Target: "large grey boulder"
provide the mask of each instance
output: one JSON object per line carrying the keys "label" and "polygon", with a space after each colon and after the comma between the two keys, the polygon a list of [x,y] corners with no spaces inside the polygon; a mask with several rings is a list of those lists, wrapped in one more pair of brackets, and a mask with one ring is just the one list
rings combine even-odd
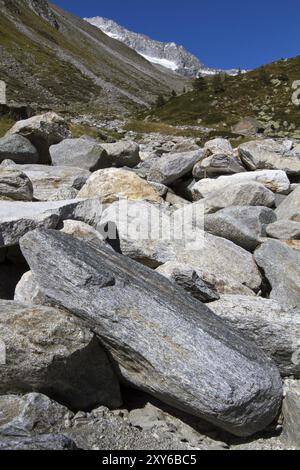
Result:
{"label": "large grey boulder", "polygon": [[156,271],[171,281],[175,282],[179,286],[188,292],[195,298],[203,302],[210,302],[219,299],[219,296],[214,287],[214,286],[202,280],[197,271],[197,270],[192,267],[182,263],[174,262],[168,262],[163,265],[157,268]]}
{"label": "large grey boulder", "polygon": [[279,241],[270,239],[264,243],[255,251],[254,256],[257,264],[264,272],[271,286],[270,298],[276,300],[285,307],[290,308],[299,308],[300,304],[300,253],[284,244]]}
{"label": "large grey boulder", "polygon": [[[29,118],[29,119],[19,121],[7,132],[5,137],[16,135],[20,135],[28,139],[38,151],[39,157],[39,163],[51,163],[51,160],[49,152],[49,147],[60,142],[65,139],[71,136],[71,133],[65,120],[53,112],[47,112],[47,113]],[[5,158],[11,158],[10,156]]]}
{"label": "large grey boulder", "polygon": [[300,384],[295,381],[287,387],[286,394],[283,403],[283,413],[284,419],[283,426],[283,430],[288,446],[298,450],[300,449],[300,435],[299,431],[300,413]]}
{"label": "large grey boulder", "polygon": [[63,220],[71,219],[85,222],[92,225],[97,225],[102,213],[102,204],[96,199],[86,200],[74,199],[76,200],[64,201],[38,202],[22,202],[0,201],[0,247],[16,245],[21,237],[28,231],[32,230],[39,227],[50,228],[55,228],[59,227]]}
{"label": "large grey boulder", "polygon": [[36,230],[25,236],[21,241],[22,250],[39,284],[47,296],[93,325],[93,330],[97,333],[117,364],[119,372],[123,379],[167,403],[200,417],[237,435],[250,435],[267,426],[277,415],[282,395],[282,386],[279,373],[273,362],[253,344],[241,337],[215,316],[209,309],[159,274],[119,254],[115,254],[103,247],[97,249],[58,231]]}
{"label": "large grey boulder", "polygon": [[150,267],[155,268],[169,261],[175,261],[187,264],[195,268],[202,279],[215,287],[219,293],[242,293],[248,295],[259,290],[261,283],[261,277],[251,254],[228,240],[205,233],[200,220],[204,213],[201,207],[198,215],[196,205],[192,204],[176,211],[171,215],[155,205],[140,201],[120,201],[109,206],[103,213],[101,220],[101,225],[113,224],[111,235],[117,237],[120,245],[120,249],[123,254]]}
{"label": "large grey boulder", "polygon": [[16,163],[21,164],[33,164],[38,162],[39,156],[36,148],[32,145],[30,141],[21,135],[13,135],[1,138],[0,139],[0,163],[6,160],[11,160]]}
{"label": "large grey boulder", "polygon": [[210,194],[199,202],[204,204],[204,209],[206,214],[214,213],[222,209],[231,207],[232,206],[260,206],[273,207],[275,202],[275,197],[274,193],[261,184],[256,182],[247,182],[227,186]]}
{"label": "large grey boulder", "polygon": [[61,167],[67,166],[80,168],[91,171],[95,171],[101,169],[111,166],[107,153],[101,145],[95,141],[83,138],[76,139],[66,139],[56,145],[51,146],[50,149],[51,160],[53,165]]}
{"label": "large grey boulder", "polygon": [[37,393],[30,393],[24,396],[12,395],[6,395],[0,396],[0,435],[13,436],[30,436],[32,433],[37,434],[43,434],[61,430],[63,428],[64,418],[68,414],[68,409],[62,405],[51,400],[44,395]]}
{"label": "large grey boulder", "polygon": [[66,166],[29,165],[14,165],[12,168],[23,172],[31,181],[33,186],[34,198],[40,201],[47,201],[53,198],[59,190],[62,190],[72,188],[80,190],[89,178],[91,174],[89,171],[81,168]]}
{"label": "large grey boulder", "polygon": [[203,151],[199,149],[198,151],[187,152],[185,153],[165,154],[159,159],[154,162],[149,171],[147,177],[148,180],[168,185],[179,179],[184,176],[192,172],[192,170],[196,163],[201,159],[203,155]]}
{"label": "large grey boulder", "polygon": [[228,207],[213,214],[205,215],[205,230],[212,234],[229,240],[249,251],[254,251],[261,242],[263,237],[266,235],[266,226],[276,220],[276,216],[273,210],[265,207],[257,206],[238,206],[234,207]]}
{"label": "large grey boulder", "polygon": [[222,138],[216,138],[206,142],[204,146],[204,156],[205,158],[211,156],[209,155],[217,154],[221,154],[225,155],[232,156],[233,152],[233,149],[229,141],[229,140]]}
{"label": "large grey boulder", "polygon": [[109,166],[122,167],[126,167],[130,168],[134,167],[140,163],[141,161],[140,157],[139,146],[137,143],[130,141],[122,141],[114,143],[101,143],[101,145],[107,153],[110,164]]}
{"label": "large grey boulder", "polygon": [[258,297],[235,295],[223,295],[221,299],[211,303],[209,306],[213,312],[222,318],[243,336],[252,341],[274,360],[278,367],[282,376],[294,376],[300,378],[300,309],[293,311],[287,309],[274,300],[266,299]]}
{"label": "large grey boulder", "polygon": [[256,182],[264,185],[268,189],[276,193],[280,193],[287,194],[290,190],[290,182],[285,172],[277,170],[261,170],[251,172],[239,173],[232,175],[221,176],[215,179],[209,178],[203,179],[196,183],[192,188],[193,198],[195,200],[206,197],[217,191],[224,190],[227,186],[231,186],[242,183]]}
{"label": "large grey boulder", "polygon": [[121,403],[119,386],[106,354],[92,332],[82,323],[64,311],[48,307],[36,306],[30,306],[9,301],[0,300],[0,336],[6,347],[6,366],[0,366],[0,394],[40,392],[73,409],[82,410],[88,410],[98,405],[105,405],[117,408]]}
{"label": "large grey boulder", "polygon": [[239,155],[245,166],[250,170],[268,169],[275,170],[283,170],[289,175],[300,175],[300,151],[296,152],[291,150],[286,146],[285,142],[281,143],[272,139],[266,139],[264,140],[258,140],[245,143],[239,146]]}
{"label": "large grey boulder", "polygon": [[32,201],[33,197],[33,188],[32,184],[30,180],[25,174],[20,171],[16,170],[12,168],[0,167],[0,199],[8,200],[27,201]]}
{"label": "large grey boulder", "polygon": [[297,187],[292,193],[287,196],[281,204],[277,207],[276,212],[277,217],[280,221],[281,219],[285,220],[289,219],[290,220],[295,220],[300,221],[300,187]]}
{"label": "large grey boulder", "polygon": [[272,238],[284,240],[300,240],[300,218],[299,221],[287,220],[280,220],[276,222],[269,225],[266,230],[268,236]]}
{"label": "large grey boulder", "polygon": [[246,170],[238,159],[234,155],[218,154],[214,154],[205,158],[196,164],[193,169],[193,174],[194,178],[198,179],[205,178],[213,176],[238,173],[245,172]]}

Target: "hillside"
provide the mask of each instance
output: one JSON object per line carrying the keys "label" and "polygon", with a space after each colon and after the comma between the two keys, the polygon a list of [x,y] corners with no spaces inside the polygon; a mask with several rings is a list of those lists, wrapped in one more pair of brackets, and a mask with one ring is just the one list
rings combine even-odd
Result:
{"label": "hillside", "polygon": [[249,72],[235,77],[225,76],[207,77],[198,82],[198,89],[173,98],[164,105],[153,110],[150,114],[150,118],[174,125],[199,125],[227,132],[244,117],[251,117],[257,119],[262,125],[268,135],[288,135],[300,138],[300,107],[293,103],[292,98],[294,92],[293,83],[300,79],[300,56],[297,57],[278,61]]}
{"label": "hillside", "polygon": [[60,110],[65,108],[74,110],[78,109],[82,112],[88,107],[89,111],[106,112],[109,108],[110,114],[124,112],[147,106],[152,103],[160,93],[169,95],[173,88],[180,92],[186,83],[185,79],[174,74],[160,71],[134,51],[125,45],[109,37],[82,19],[74,16],[45,1],[27,0],[0,0],[0,79],[5,80],[8,86],[8,99],[12,102],[32,104],[36,107],[43,107]]}

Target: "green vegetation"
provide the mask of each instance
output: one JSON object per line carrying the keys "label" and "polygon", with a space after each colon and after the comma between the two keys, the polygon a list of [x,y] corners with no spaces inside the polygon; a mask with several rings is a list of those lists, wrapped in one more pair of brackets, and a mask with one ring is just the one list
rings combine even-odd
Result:
{"label": "green vegetation", "polygon": [[123,136],[119,133],[112,130],[106,129],[101,129],[91,126],[84,124],[75,124],[71,123],[70,126],[71,131],[74,138],[78,138],[84,135],[86,135],[103,142],[107,140],[119,140]]}
{"label": "green vegetation", "polygon": [[14,122],[10,117],[4,116],[0,116],[0,138],[4,136],[9,129],[13,126]]}
{"label": "green vegetation", "polygon": [[193,81],[193,91],[172,98],[164,105],[159,108],[153,108],[150,114],[150,119],[172,125],[202,125],[220,132],[227,132],[244,117],[249,116],[257,119],[275,135],[293,134],[300,137],[300,107],[292,103],[292,95],[294,91],[291,86],[295,80],[300,80],[300,56],[291,59],[281,60],[249,72],[232,77],[222,74],[210,77],[203,77]]}

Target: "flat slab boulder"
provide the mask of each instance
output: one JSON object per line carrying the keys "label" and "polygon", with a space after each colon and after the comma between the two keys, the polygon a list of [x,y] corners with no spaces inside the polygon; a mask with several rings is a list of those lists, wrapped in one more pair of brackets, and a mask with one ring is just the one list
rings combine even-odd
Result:
{"label": "flat slab boulder", "polygon": [[29,165],[15,165],[9,168],[12,168],[21,171],[29,178],[33,186],[33,194],[35,199],[41,201],[48,201],[56,195],[58,191],[60,191],[72,188],[80,190],[89,178],[91,174],[89,171],[81,168],[66,166]]}
{"label": "flat slab boulder", "polygon": [[33,197],[33,187],[31,182],[29,178],[22,172],[12,168],[0,167],[0,200],[32,201]]}
{"label": "flat slab boulder", "polygon": [[39,163],[47,164],[51,162],[49,151],[49,147],[52,145],[57,144],[63,140],[71,136],[69,128],[65,120],[54,112],[49,112],[44,114],[32,117],[28,119],[19,121],[6,133],[5,137],[16,135],[20,135],[28,139],[37,150],[39,155]]}
{"label": "flat slab boulder", "polygon": [[299,221],[287,220],[280,220],[276,222],[269,225],[266,230],[268,236],[276,239],[285,240],[300,240],[300,218]]}
{"label": "flat slab boulder", "polygon": [[103,203],[111,203],[120,199],[136,200],[141,199],[156,202],[163,202],[158,191],[147,182],[131,171],[115,168],[108,168],[110,169],[99,170],[91,175],[77,196],[80,198],[84,198],[99,197]]}
{"label": "flat slab boulder", "polygon": [[222,318],[236,330],[237,330],[246,338],[254,342],[269,356],[275,361],[283,377],[293,375],[300,379],[300,363],[299,359],[300,343],[300,309],[292,311],[284,307],[274,300],[258,297],[235,295],[223,295],[221,299],[211,303],[209,306],[213,312]]}
{"label": "flat slab boulder", "polygon": [[219,175],[233,174],[238,173],[245,172],[246,170],[238,159],[233,155],[229,155],[218,153],[219,154],[214,154],[205,158],[196,164],[193,169],[193,176],[198,179]]}
{"label": "flat slab boulder", "polygon": [[264,243],[255,251],[254,256],[257,264],[264,272],[271,286],[270,298],[278,301],[283,306],[287,308],[298,308],[300,305],[300,252],[294,250],[277,240],[272,240],[270,239]]}
{"label": "flat slab boulder", "polygon": [[166,154],[161,157],[154,162],[149,171],[147,177],[148,180],[168,185],[179,179],[184,176],[192,172],[193,168],[198,161],[203,157],[203,151],[199,149],[198,151],[195,151],[183,153]]}
{"label": "flat slab boulder", "polygon": [[250,435],[266,427],[277,415],[282,400],[282,385],[278,370],[272,361],[252,343],[247,341],[214,315],[207,307],[157,273],[121,255],[113,253],[104,247],[97,249],[61,232],[36,230],[22,238],[22,250],[38,283],[48,297],[91,324],[117,365],[120,375],[128,382],[165,402],[208,421],[234,434],[244,436]]}
{"label": "flat slab boulder", "polygon": [[300,175],[300,151],[294,151],[287,146],[285,142],[279,142],[272,139],[266,139],[264,140],[258,140],[245,143],[240,145],[238,151],[239,151],[239,155],[245,166],[251,171],[260,169],[283,170],[289,175]]}
{"label": "flat slab boulder", "polygon": [[106,152],[102,145],[91,139],[79,138],[77,139],[66,139],[56,145],[51,146],[50,149],[51,160],[53,165],[61,167],[67,166],[80,168],[91,171],[95,171],[101,169],[110,167],[111,165],[110,161]]}
{"label": "flat slab boulder", "polygon": [[285,172],[278,170],[261,170],[250,172],[240,173],[232,175],[221,176],[215,179],[206,178],[199,181],[192,187],[193,199],[196,200],[206,197],[217,191],[222,190],[227,186],[243,183],[256,182],[264,185],[268,189],[276,193],[280,193],[287,194],[290,190],[290,182]]}
{"label": "flat slab boulder", "polygon": [[36,148],[32,145],[30,141],[21,135],[15,134],[7,137],[0,138],[0,163],[6,160],[11,160],[18,164],[34,164],[38,162],[39,156]]}
{"label": "flat slab boulder", "polygon": [[30,306],[8,301],[0,300],[0,319],[1,331],[0,336],[5,345],[6,351],[6,365],[0,365],[0,394],[40,392],[74,410],[89,410],[99,405],[104,405],[116,407],[121,405],[119,386],[106,354],[95,336],[84,324],[65,312],[54,308],[38,306]]}

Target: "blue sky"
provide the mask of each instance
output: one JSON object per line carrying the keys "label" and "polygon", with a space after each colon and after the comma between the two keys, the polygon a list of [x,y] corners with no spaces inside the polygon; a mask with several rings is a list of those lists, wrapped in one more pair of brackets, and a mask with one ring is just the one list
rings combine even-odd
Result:
{"label": "blue sky", "polygon": [[154,0],[143,2],[143,0],[109,0],[105,1],[87,0],[51,0],[58,5],[80,16],[103,16],[113,19],[129,29],[146,34],[157,40],[166,41],[173,41],[183,45],[209,66],[228,68],[236,67],[251,68],[285,57],[290,57],[300,54],[300,0],[294,0],[184,0]]}

